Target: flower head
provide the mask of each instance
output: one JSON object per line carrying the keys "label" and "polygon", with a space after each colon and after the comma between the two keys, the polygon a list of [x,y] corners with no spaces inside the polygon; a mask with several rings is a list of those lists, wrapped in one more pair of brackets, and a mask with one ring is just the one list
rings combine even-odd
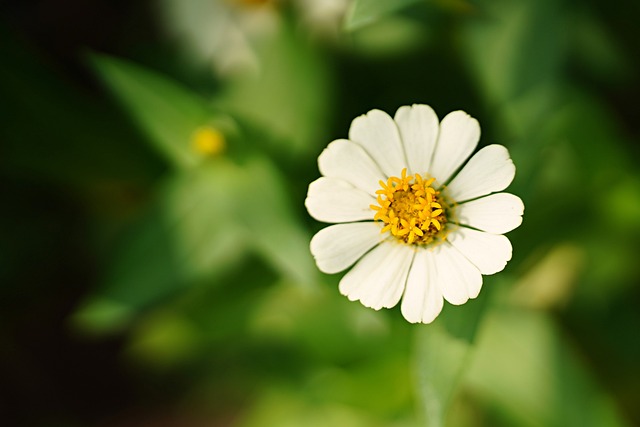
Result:
{"label": "flower head", "polygon": [[305,204],[311,216],[322,222],[337,223],[318,232],[311,241],[311,251],[321,271],[332,274],[354,267],[340,280],[340,292],[352,300],[375,309],[394,307],[402,298],[401,312],[409,322],[431,323],[441,312],[444,300],[459,306],[480,293],[483,275],[491,275],[504,269],[512,254],[511,244],[504,234],[521,225],[524,205],[518,196],[502,192],[514,178],[515,168],[506,148],[500,145],[490,145],[481,149],[467,161],[477,146],[480,135],[479,122],[462,111],[451,112],[440,123],[435,113],[428,105],[401,106],[393,118],[377,109],[353,120],[348,139],[333,140],[317,159],[322,177],[310,184]]}

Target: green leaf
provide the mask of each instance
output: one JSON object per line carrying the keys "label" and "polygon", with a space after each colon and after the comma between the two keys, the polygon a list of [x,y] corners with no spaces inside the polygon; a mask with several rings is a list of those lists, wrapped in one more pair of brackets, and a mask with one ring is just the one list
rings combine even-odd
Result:
{"label": "green leaf", "polygon": [[108,86],[128,111],[131,116],[146,133],[154,147],[171,163],[182,168],[195,166],[201,157],[191,149],[191,136],[196,129],[209,123],[212,118],[212,113],[204,101],[168,78],[129,62],[104,55],[92,54],[90,58],[94,68]]}
{"label": "green leaf", "polygon": [[507,418],[508,425],[541,426],[621,427],[629,425],[622,419],[609,396],[600,389],[594,378],[590,375],[580,357],[566,341],[565,335],[559,331],[549,315],[544,312],[505,308],[492,311],[478,339],[477,351],[466,378],[468,384],[488,405],[493,406]]}
{"label": "green leaf", "polygon": [[415,364],[418,392],[422,415],[426,421],[422,424],[431,427],[441,427],[446,425],[447,413],[451,405],[453,397],[468,361],[478,326],[485,312],[486,290],[477,300],[469,302],[462,308],[450,306],[445,307],[443,313],[431,325],[421,325],[416,334]]}
{"label": "green leaf", "polygon": [[87,329],[96,326],[99,332],[123,326],[123,312],[129,320],[137,312],[191,285],[204,281],[213,281],[234,266],[246,252],[246,229],[235,220],[236,204],[235,183],[242,180],[242,171],[232,164],[221,160],[183,174],[179,174],[171,178],[160,187],[157,199],[143,218],[129,230],[108,267],[105,277],[96,294],[80,311],[76,319],[82,328],[83,319],[88,320]]}
{"label": "green leaf", "polygon": [[345,29],[348,31],[353,31],[377,21],[385,16],[404,8],[422,0],[396,0],[392,1],[380,0],[354,0],[349,10],[346,15],[345,22]]}
{"label": "green leaf", "polygon": [[607,82],[625,83],[629,84],[633,78],[634,72],[630,60],[634,56],[625,50],[624,43],[620,43],[615,37],[615,33],[602,22],[602,18],[591,11],[587,5],[583,10],[572,10],[572,26],[570,27],[572,39],[575,47],[574,51],[580,66],[590,71],[595,77]]}
{"label": "green leaf", "polygon": [[3,65],[0,69],[0,115],[3,119],[0,134],[2,142],[2,154],[0,158],[0,167],[5,173],[10,172],[54,185],[61,186],[65,192],[78,190],[88,193],[93,199],[100,190],[125,182],[129,185],[146,185],[163,167],[162,161],[144,145],[135,143],[141,139],[139,134],[113,106],[97,101],[91,92],[72,76],[60,73],[56,61],[45,60],[44,56],[22,36],[10,33],[4,25],[0,25],[0,55],[3,59]]}
{"label": "green leaf", "polygon": [[98,297],[90,300],[83,305],[81,309],[76,312],[73,317],[74,325],[80,332],[99,333],[124,329],[132,319],[134,314],[128,305],[117,301]]}
{"label": "green leaf", "polygon": [[512,142],[508,148],[518,169],[517,176],[510,190],[527,200],[527,193],[533,191],[537,176],[550,155],[543,151],[551,145],[549,132],[550,114],[558,110],[563,99],[561,91],[564,78],[564,63],[567,53],[567,18],[559,3],[553,0],[498,0],[477,3],[477,12],[464,19],[460,34],[461,46],[464,50],[462,58],[467,61],[469,68],[488,109],[494,118],[494,127],[501,133],[497,139],[500,143]]}
{"label": "green leaf", "polygon": [[273,164],[264,158],[253,158],[247,163],[243,184],[243,190],[238,192],[240,207],[238,214],[246,225],[251,236],[250,243],[255,251],[260,255],[279,272],[296,283],[309,284],[315,281],[317,277],[317,270],[310,253],[309,244],[311,237],[302,224],[299,218],[295,216],[283,178]]}
{"label": "green leaf", "polygon": [[565,24],[559,3],[553,0],[520,0],[516,1],[498,0],[479,4],[480,12],[465,22],[461,33],[463,45],[467,51],[465,56],[487,99],[492,103],[501,104],[529,91],[535,91],[539,85],[547,84],[559,77],[562,70],[562,61],[566,46]]}
{"label": "green leaf", "polygon": [[291,29],[283,27],[279,33],[266,43],[263,49],[259,52],[260,70],[257,75],[242,75],[229,82],[226,89],[216,101],[219,107],[264,129],[281,144],[278,149],[297,161],[300,155],[309,155],[316,152],[320,144],[326,144],[328,108],[331,94],[327,66],[316,50]]}
{"label": "green leaf", "polygon": [[305,393],[301,393],[299,389],[287,389],[273,385],[261,394],[251,408],[241,418],[237,425],[243,427],[279,426],[285,427],[302,426],[314,427],[337,426],[362,427],[382,427],[382,423],[377,422],[369,413],[337,403],[321,404],[308,398]]}
{"label": "green leaf", "polygon": [[427,27],[422,23],[408,17],[402,16],[393,16],[370,25],[355,32],[350,37],[352,49],[358,53],[372,58],[381,57],[398,57],[415,52],[424,47],[425,42],[430,42],[431,35]]}
{"label": "green leaf", "polygon": [[238,167],[224,158],[172,177],[160,187],[158,197],[148,213],[130,231],[118,249],[102,284],[95,297],[82,308],[76,320],[91,329],[106,330],[123,327],[137,312],[193,285],[202,282],[214,282],[234,267],[250,252],[258,254],[281,275],[295,283],[309,285],[315,283],[318,274],[309,251],[310,236],[294,214],[283,182],[274,166],[265,158],[253,158],[245,167]]}
{"label": "green leaf", "polygon": [[162,368],[174,366],[190,358],[196,350],[201,338],[198,334],[197,328],[184,316],[171,310],[160,310],[148,316],[138,324],[133,333],[127,351],[130,356],[141,360],[148,366]]}

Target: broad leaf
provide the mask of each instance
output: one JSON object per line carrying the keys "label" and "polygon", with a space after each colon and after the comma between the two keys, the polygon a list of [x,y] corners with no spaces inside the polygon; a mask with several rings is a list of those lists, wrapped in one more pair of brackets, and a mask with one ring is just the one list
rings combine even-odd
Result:
{"label": "broad leaf", "polygon": [[477,352],[467,376],[467,384],[481,396],[486,404],[496,407],[507,419],[509,425],[538,426],[552,426],[615,427],[628,425],[619,414],[612,401],[589,373],[580,357],[566,341],[566,336],[559,331],[549,315],[543,312],[518,309],[500,308],[491,313],[479,337]]}
{"label": "broad leaf", "polygon": [[559,9],[559,3],[552,0],[525,0],[511,1],[500,0],[479,3],[479,13],[475,14],[464,23],[462,34],[462,42],[468,53],[464,57],[469,62],[474,76],[480,84],[486,98],[492,103],[501,104],[527,92],[557,79],[560,75],[563,55],[566,47],[566,24]]}
{"label": "broad leaf", "polygon": [[220,161],[188,173],[175,175],[160,187],[158,197],[146,216],[133,226],[125,236],[109,266],[103,281],[92,300],[81,309],[77,320],[90,329],[108,329],[121,326],[124,319],[190,285],[203,281],[215,280],[235,265],[246,251],[246,229],[236,221],[235,183],[242,179],[238,177],[241,170],[229,163]]}

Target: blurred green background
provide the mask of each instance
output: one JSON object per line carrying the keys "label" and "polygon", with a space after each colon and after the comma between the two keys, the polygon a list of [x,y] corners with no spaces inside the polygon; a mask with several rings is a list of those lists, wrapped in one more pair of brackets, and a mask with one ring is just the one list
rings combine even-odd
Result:
{"label": "blurred green background", "polygon": [[[0,17],[0,173],[3,207],[0,211],[0,414],[6,426],[244,426],[640,426],[640,148],[640,42],[640,3],[634,1],[510,0],[260,0],[64,1],[3,2]],[[480,298],[457,308],[449,305],[432,325],[409,325],[396,309],[374,312],[339,295],[336,277],[319,274],[308,251],[309,238],[323,226],[309,218],[303,205],[308,184],[319,176],[315,158],[331,140],[346,137],[351,120],[375,107],[390,112],[413,103],[429,103],[440,116],[461,108],[480,120],[483,144],[507,145],[518,169],[510,190],[526,202],[524,225],[510,234],[515,256],[503,273],[486,277]]]}

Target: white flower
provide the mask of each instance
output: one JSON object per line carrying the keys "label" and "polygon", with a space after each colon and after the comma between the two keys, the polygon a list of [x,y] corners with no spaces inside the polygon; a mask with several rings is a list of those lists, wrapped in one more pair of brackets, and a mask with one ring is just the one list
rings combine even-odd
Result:
{"label": "white flower", "polygon": [[512,254],[511,243],[503,234],[521,225],[524,207],[521,199],[514,195],[502,192],[514,178],[515,168],[506,148],[500,145],[490,145],[481,149],[465,163],[477,146],[480,135],[479,122],[461,110],[450,113],[440,123],[434,111],[427,105],[401,106],[393,119],[383,111],[374,110],[352,121],[348,139],[333,140],[317,159],[322,177],[310,184],[305,204],[311,216],[322,222],[337,223],[318,232],[311,241],[311,251],[320,270],[332,274],[353,267],[340,281],[339,290],[351,300],[375,309],[394,307],[402,298],[401,312],[409,322],[431,323],[443,309],[443,299],[457,306],[480,294],[482,275],[491,275],[504,269]]}

